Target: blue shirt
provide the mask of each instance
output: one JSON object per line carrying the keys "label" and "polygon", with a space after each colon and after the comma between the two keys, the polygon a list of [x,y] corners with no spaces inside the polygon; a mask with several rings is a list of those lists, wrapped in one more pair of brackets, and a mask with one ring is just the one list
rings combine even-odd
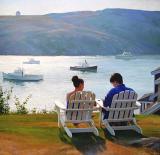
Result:
{"label": "blue shirt", "polygon": [[[109,106],[110,107],[112,102],[113,96],[116,94],[121,93],[119,92],[127,90],[131,91],[135,91],[132,89],[127,87],[123,84],[121,84],[116,87],[111,89],[106,96],[103,104],[105,106],[103,107],[108,107]],[[107,111],[103,110],[104,115],[104,119],[107,118],[108,118],[108,114],[109,114]]]}

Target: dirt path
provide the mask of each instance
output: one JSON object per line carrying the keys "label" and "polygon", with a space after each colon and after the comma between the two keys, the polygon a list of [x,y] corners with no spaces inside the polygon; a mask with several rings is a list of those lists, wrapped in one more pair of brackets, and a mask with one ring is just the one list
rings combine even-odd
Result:
{"label": "dirt path", "polygon": [[35,139],[28,138],[23,136],[12,134],[0,133],[0,155],[57,155],[77,155],[82,154],[89,155],[93,155],[97,154],[102,155],[126,155],[124,154],[131,155],[147,155],[151,154],[146,152],[146,151],[134,148],[127,147],[110,142],[112,141],[107,141],[107,142],[103,148],[100,149],[102,150],[96,151],[95,150],[96,148],[89,147],[91,148],[84,152],[78,151],[74,146],[62,143],[52,144],[42,143],[38,141]]}
{"label": "dirt path", "polygon": [[27,137],[21,136],[18,135],[18,136],[11,134],[4,134],[0,133],[0,155],[51,155],[58,154],[56,155],[63,154],[79,154],[79,152],[71,146],[67,145],[57,144],[51,144],[39,143],[37,140],[33,139],[27,139]]}

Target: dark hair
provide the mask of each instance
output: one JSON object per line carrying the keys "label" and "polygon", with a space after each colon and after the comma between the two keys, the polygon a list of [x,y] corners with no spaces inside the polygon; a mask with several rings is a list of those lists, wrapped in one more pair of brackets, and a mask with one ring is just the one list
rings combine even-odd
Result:
{"label": "dark hair", "polygon": [[84,84],[84,80],[83,79],[79,79],[80,84]]}
{"label": "dark hair", "polygon": [[123,84],[123,80],[122,75],[118,73],[113,73],[115,74],[111,75],[110,80],[111,83],[116,82],[120,84]]}
{"label": "dark hair", "polygon": [[84,80],[83,79],[79,79],[78,76],[74,76],[73,75],[72,80],[74,87],[77,87],[75,88],[79,87],[80,84],[84,84]]}

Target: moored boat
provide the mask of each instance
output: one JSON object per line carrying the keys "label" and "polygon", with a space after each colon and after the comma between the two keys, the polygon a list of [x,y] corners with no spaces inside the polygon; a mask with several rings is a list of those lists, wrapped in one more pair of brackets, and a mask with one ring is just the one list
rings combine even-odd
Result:
{"label": "moored boat", "polygon": [[131,52],[127,52],[125,50],[122,54],[118,55],[115,56],[116,59],[124,59],[128,60],[131,59],[135,59],[135,55],[134,57]]}
{"label": "moored boat", "polygon": [[95,66],[90,66],[86,60],[85,61],[82,65],[78,66],[72,66],[71,65],[70,70],[85,71],[90,71],[94,72],[98,70],[96,69],[99,67]]}
{"label": "moored boat", "polygon": [[36,60],[32,58],[27,61],[24,61],[23,64],[40,64],[40,61],[38,60]]}
{"label": "moored boat", "polygon": [[43,80],[43,75],[39,74],[40,75],[34,74],[25,74],[23,69],[19,68],[12,73],[4,73],[3,71],[2,75],[3,73],[3,79],[9,80],[20,81],[38,81]]}

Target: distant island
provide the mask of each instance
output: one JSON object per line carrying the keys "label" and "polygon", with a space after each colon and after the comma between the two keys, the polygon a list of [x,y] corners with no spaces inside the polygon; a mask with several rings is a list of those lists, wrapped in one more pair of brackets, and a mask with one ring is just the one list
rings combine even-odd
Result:
{"label": "distant island", "polygon": [[45,15],[26,16],[0,16],[0,55],[114,55],[122,53],[123,50],[129,51],[136,55],[149,54],[160,54],[160,11],[144,11],[140,10],[118,9],[106,9],[99,11],[84,11],[64,13],[53,13]]}

